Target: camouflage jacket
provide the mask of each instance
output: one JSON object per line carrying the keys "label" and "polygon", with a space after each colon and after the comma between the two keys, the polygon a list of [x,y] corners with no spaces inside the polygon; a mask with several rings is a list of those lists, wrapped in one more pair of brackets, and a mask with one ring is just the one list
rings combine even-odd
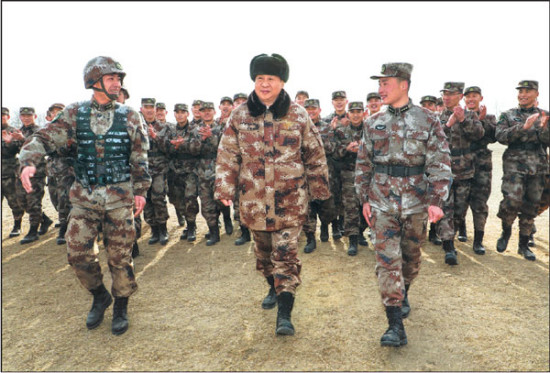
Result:
{"label": "camouflage jacket", "polygon": [[[93,100],[90,117],[90,128],[97,135],[104,135],[113,124],[114,115],[116,110],[127,111],[127,120],[126,124],[132,149],[129,159],[131,177],[130,181],[103,186],[97,185],[86,188],[79,182],[73,183],[70,192],[70,199],[72,204],[95,210],[108,210],[132,205],[134,196],[139,195],[145,197],[151,183],[151,178],[148,171],[147,158],[148,142],[146,130],[138,112],[124,105],[110,103],[101,107]],[[69,104],[56,119],[38,131],[25,143],[20,153],[20,160],[21,168],[34,165],[42,160],[44,155],[55,151],[64,146],[78,143],[76,136],[77,116],[79,109],[90,105],[90,101]],[[102,148],[95,144],[98,151],[98,157],[103,157]]]}
{"label": "camouflage jacket", "polygon": [[496,131],[496,138],[498,142],[508,146],[503,155],[503,166],[504,172],[508,172],[533,175],[538,173],[545,174],[550,170],[546,158],[547,147],[550,145],[550,139],[549,124],[542,130],[539,117],[532,127],[528,131],[522,128],[528,117],[536,113],[548,112],[538,108],[533,107],[529,109],[514,108],[502,113],[497,124]]}
{"label": "camouflage jacket", "polygon": [[322,139],[325,152],[327,158],[331,156],[335,149],[335,145],[336,145],[334,137],[334,131],[329,123],[321,119],[314,123],[318,130]]}
{"label": "camouflage jacket", "polygon": [[202,122],[193,128],[191,133],[189,146],[191,154],[199,157],[199,162],[198,173],[200,181],[215,179],[216,165],[216,160],[219,142],[224,129],[223,125],[214,122],[211,127],[212,135],[204,140],[202,140],[198,129],[208,126]]}
{"label": "camouflage jacket", "polygon": [[475,173],[475,169],[473,163],[473,155],[471,151],[471,142],[482,138],[484,134],[484,129],[482,124],[479,120],[476,112],[469,111],[465,111],[465,120],[459,124],[458,120],[452,127],[445,126],[453,112],[453,111],[446,109],[440,114],[439,118],[446,135],[451,154],[451,163],[453,179],[458,180],[465,180],[473,178]]}
{"label": "camouflage jacket", "polygon": [[[19,163],[17,157],[16,157],[20,150],[20,149],[24,142],[24,140],[13,140],[9,143],[6,143],[3,138],[1,141],[1,159],[2,163],[1,170],[1,179],[12,178],[17,176],[19,169]],[[1,130],[10,133],[16,132],[19,130],[9,125],[6,127]]]}
{"label": "camouflage jacket", "polygon": [[321,138],[318,131],[304,108],[291,102],[290,97],[283,89],[274,104],[268,108],[262,104],[254,91],[249,97],[247,102],[233,111],[219,145],[216,168],[215,199],[233,200],[237,189],[240,193],[240,215],[242,223],[253,230],[266,231],[276,231],[284,228],[302,225],[307,217],[309,199],[317,199],[324,200],[330,197],[327,165]]}
{"label": "camouflage jacket", "polygon": [[[487,145],[496,142],[495,132],[497,123],[496,116],[491,114],[487,114],[483,120],[480,120],[484,129],[484,134],[482,138],[478,140],[471,141],[471,148],[474,152],[479,149],[486,149]],[[476,112],[478,116],[479,118],[479,112]]]}
{"label": "camouflage jacket", "polygon": [[[164,139],[164,144],[163,146],[166,151],[166,154],[173,164],[174,170],[177,173],[197,173],[198,162],[199,160],[197,156],[191,154],[190,148],[192,125],[188,122],[183,126],[176,125],[174,128],[167,129]],[[180,137],[185,141],[177,148],[169,142]]]}
{"label": "camouflage jacket", "polygon": [[[35,177],[45,177],[46,175],[46,155],[44,155],[40,160],[35,163],[36,171]],[[36,132],[41,128],[35,124],[34,124],[30,126],[25,126],[23,125],[20,129],[20,130],[23,134],[25,136],[26,140],[25,142]]]}
{"label": "camouflage jacket", "polygon": [[335,128],[335,136],[336,145],[333,158],[341,162],[344,170],[355,170],[355,166],[357,155],[355,152],[351,152],[346,149],[349,144],[354,141],[360,142],[362,138],[363,124],[361,124],[356,127],[351,124]]}
{"label": "camouflage jacket", "polygon": [[168,170],[169,159],[166,154],[166,140],[165,142],[166,135],[170,130],[170,126],[167,122],[163,123],[156,121],[144,124],[147,132],[148,126],[152,125],[157,135],[155,139],[150,136],[148,136],[150,147],[148,154],[148,165],[151,176],[162,174],[165,174]]}
{"label": "camouflage jacket", "polygon": [[[412,104],[410,100],[407,106],[397,109],[388,106],[388,110],[367,118],[363,130],[363,136],[357,156],[355,185],[362,205],[368,201],[373,207],[383,211],[396,214],[400,212],[407,215],[426,211],[428,205],[442,206],[449,193],[451,176],[450,151],[441,125],[436,115],[430,111]],[[388,166],[421,167],[424,171],[408,176],[394,176],[382,171],[376,172],[377,165],[379,169]]]}

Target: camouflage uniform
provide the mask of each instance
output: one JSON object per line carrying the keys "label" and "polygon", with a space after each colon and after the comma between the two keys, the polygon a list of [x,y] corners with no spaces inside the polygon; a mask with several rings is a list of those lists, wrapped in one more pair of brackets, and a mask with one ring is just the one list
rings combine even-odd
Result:
{"label": "camouflage uniform", "polygon": [[76,181],[69,191],[72,208],[66,237],[67,241],[68,261],[83,286],[90,291],[103,285],[97,250],[94,245],[100,223],[103,227],[104,240],[112,279],[112,294],[116,297],[127,297],[136,291],[137,287],[133,270],[133,262],[131,252],[135,234],[132,207],[135,195],[145,196],[151,182],[147,167],[147,155],[148,143],[146,133],[138,113],[129,107],[112,102],[101,106],[94,100],[70,104],[57,118],[35,134],[23,147],[20,154],[21,167],[37,164],[41,162],[45,154],[55,151],[67,145],[77,144],[78,157],[75,163]]}
{"label": "camouflage uniform", "polygon": [[307,217],[308,200],[325,199],[330,197],[326,159],[319,134],[304,108],[292,102],[283,89],[277,99],[268,109],[261,102],[255,92],[250,95],[246,104],[241,105],[233,111],[219,145],[216,169],[215,199],[233,200],[236,190],[240,192],[239,206],[242,223],[253,231],[258,270],[266,277],[274,275],[274,284],[277,294],[284,292],[294,293],[300,282],[301,261],[297,257],[297,243],[301,228]]}
{"label": "camouflage uniform", "polygon": [[[61,148],[55,153],[51,159],[50,168],[52,175],[52,179],[56,180],[53,184],[56,188],[55,193],[54,193],[57,199],[55,206],[58,214],[60,225],[63,226],[68,224],[68,217],[72,206],[69,197],[69,191],[75,179],[73,165],[72,167],[73,160],[76,156],[76,146],[68,147],[66,146]],[[52,184],[50,184],[50,177],[48,177],[48,185],[50,189],[50,197],[51,193]]]}
{"label": "camouflage uniform", "polygon": [[[19,163],[17,157],[16,157],[20,149],[23,144],[24,140],[13,140],[7,144],[2,137],[1,146],[1,158],[2,162],[1,169],[1,194],[2,202],[5,196],[12,211],[13,217],[20,229],[21,220],[24,214],[24,208],[17,197],[16,192],[17,189],[22,189],[22,185],[16,186],[21,183],[18,177]],[[1,130],[10,133],[17,132],[17,129],[9,125],[6,127]]]}

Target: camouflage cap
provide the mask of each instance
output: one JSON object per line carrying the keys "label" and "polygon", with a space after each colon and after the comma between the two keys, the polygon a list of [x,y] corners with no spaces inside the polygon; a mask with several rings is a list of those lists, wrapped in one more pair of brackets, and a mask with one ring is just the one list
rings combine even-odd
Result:
{"label": "camouflage cap", "polygon": [[233,96],[233,100],[236,100],[240,98],[248,99],[248,98],[247,94],[243,93],[237,93]]}
{"label": "camouflage cap", "polygon": [[154,98],[142,98],[141,101],[141,105],[144,106],[154,106],[156,102],[156,99]]}
{"label": "camouflage cap", "polygon": [[2,115],[9,115],[9,109],[5,107],[2,107]]}
{"label": "camouflage cap", "polygon": [[464,94],[466,95],[473,92],[478,93],[481,95],[482,93],[481,88],[477,86],[470,86],[464,90]]}
{"label": "camouflage cap", "polygon": [[35,114],[35,109],[32,107],[21,107],[19,113],[21,115],[26,115]]}
{"label": "camouflage cap", "polygon": [[65,105],[61,103],[55,103],[51,105],[48,109],[48,111],[51,111],[53,109],[58,109],[63,110],[65,107]]}
{"label": "camouflage cap", "polygon": [[332,98],[333,100],[339,98],[347,98],[347,96],[345,91],[336,91],[332,92]]}
{"label": "camouflage cap", "polygon": [[250,77],[254,82],[257,75],[270,75],[277,76],[286,83],[289,77],[289,66],[286,60],[280,55],[274,53],[270,56],[266,54],[261,54],[256,56],[251,60],[250,67]]}
{"label": "camouflage cap", "polygon": [[446,92],[444,91],[454,92],[463,93],[464,88],[465,84],[462,82],[447,82],[444,84],[444,88],[439,92]]}
{"label": "camouflage cap", "polygon": [[157,102],[155,106],[157,110],[158,109],[162,109],[166,110],[166,104],[162,102]]}
{"label": "camouflage cap", "polygon": [[309,107],[313,107],[320,108],[320,103],[318,99],[306,99],[304,105],[305,108]]}
{"label": "camouflage cap", "polygon": [[308,99],[309,97],[309,93],[307,91],[303,90],[299,90],[296,94],[296,96],[295,97],[299,95],[305,95]]}
{"label": "camouflage cap", "polygon": [[355,110],[359,110],[364,111],[364,107],[363,102],[359,101],[353,101],[355,102],[350,102],[348,105],[348,111]]}
{"label": "camouflage cap", "polygon": [[533,89],[538,91],[539,84],[538,81],[530,80],[523,80],[519,82],[517,87],[516,88],[516,89],[520,89],[524,88],[529,89]]}
{"label": "camouflage cap", "polygon": [[443,102],[442,98],[437,98],[436,105],[441,106],[443,106]]}
{"label": "camouflage cap", "polygon": [[369,92],[366,99],[367,103],[370,99],[375,98],[381,99],[380,95],[376,92],[371,92],[370,94]]}
{"label": "camouflage cap", "polygon": [[382,75],[377,75],[369,77],[372,79],[379,79],[389,77],[396,77],[404,79],[410,80],[412,71],[413,69],[413,65],[409,63],[403,63],[387,63],[382,65],[381,72]]}
{"label": "camouflage cap", "polygon": [[193,100],[192,105],[193,106],[200,105],[198,106],[202,105],[203,101],[201,100],[195,99],[197,100]]}
{"label": "camouflage cap", "polygon": [[187,104],[181,103],[176,103],[174,107],[174,111],[179,111],[177,110],[185,111],[189,112]]}
{"label": "camouflage cap", "polygon": [[201,111],[207,109],[211,109],[215,110],[215,108],[213,102],[202,102],[200,109]]}
{"label": "camouflage cap", "polygon": [[229,103],[233,104],[233,99],[230,98],[232,97],[227,96],[223,96],[220,100],[220,104],[221,104],[226,101],[231,102]]}
{"label": "camouflage cap", "polygon": [[421,97],[420,103],[425,102],[432,102],[436,104],[437,104],[438,99],[434,96],[428,95]]}

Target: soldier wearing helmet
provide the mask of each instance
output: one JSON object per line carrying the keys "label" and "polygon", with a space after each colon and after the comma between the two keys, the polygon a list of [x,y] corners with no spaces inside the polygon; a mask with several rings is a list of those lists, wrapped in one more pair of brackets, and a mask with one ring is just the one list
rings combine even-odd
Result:
{"label": "soldier wearing helmet", "polygon": [[112,302],[111,294],[105,288],[97,251],[93,244],[98,234],[98,226],[102,224],[105,247],[112,279],[111,291],[115,299],[111,331],[116,335],[124,333],[128,327],[127,307],[129,298],[137,289],[131,252],[135,234],[132,208],[135,203],[137,216],[142,211],[145,204],[145,195],[151,183],[148,167],[147,154],[149,143],[140,115],[134,109],[116,102],[125,74],[120,64],[109,57],[96,57],[88,62],[84,70],[85,87],[94,91],[91,100],[70,104],[54,120],[38,131],[27,141],[20,153],[21,177],[22,185],[28,193],[32,191],[31,179],[36,171],[35,165],[47,154],[58,150],[67,144],[74,144],[77,153],[72,154],[76,181],[72,184],[69,195],[72,204],[71,217],[66,234],[68,261],[80,282],[93,296],[93,302],[85,324],[89,330],[101,325],[105,311]]}

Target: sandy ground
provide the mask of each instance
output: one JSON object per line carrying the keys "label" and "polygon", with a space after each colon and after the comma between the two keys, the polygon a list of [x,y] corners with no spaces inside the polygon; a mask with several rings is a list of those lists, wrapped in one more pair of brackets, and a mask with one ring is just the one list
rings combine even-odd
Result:
{"label": "sandy ground", "polygon": [[[495,245],[500,232],[500,221],[496,215],[500,199],[501,159],[503,146],[493,144],[495,168],[485,244],[488,250],[486,256],[476,256],[471,249],[473,233],[470,213],[468,219],[469,242],[457,243],[459,266],[444,265],[442,248],[428,243],[423,246],[423,261],[420,275],[409,291],[412,311],[405,323],[409,344],[399,349],[381,347],[378,340],[387,327],[374,272],[375,259],[372,247],[361,247],[357,257],[347,256],[347,239],[319,244],[315,253],[299,255],[303,262],[302,280],[292,316],[297,331],[295,336],[279,337],[274,334],[276,310],[262,310],[260,304],[268,287],[256,271],[252,246],[233,246],[238,231],[231,236],[222,235],[220,244],[208,248],[203,237],[206,229],[203,218],[199,219],[199,239],[194,243],[180,242],[174,211],[170,205],[170,241],[167,246],[148,245],[149,227],[145,228],[140,244],[142,254],[135,261],[139,289],[129,302],[130,329],[122,336],[111,335],[112,307],[108,309],[103,325],[92,331],[86,329],[85,320],[92,298],[79,284],[66,261],[65,247],[56,245],[57,230],[52,228],[41,240],[27,245],[19,245],[19,238],[8,239],[13,217],[5,201],[2,208],[2,371],[91,371],[102,370],[145,371],[398,371],[406,370],[469,371],[549,371],[549,211],[537,219],[536,262],[528,262],[517,254],[518,232],[515,224],[508,251],[502,254],[496,252]],[[107,287],[112,284],[102,249],[100,257]],[[50,216],[56,216],[49,199],[44,197],[45,209]],[[27,233],[28,223],[26,215],[22,230]]]}

